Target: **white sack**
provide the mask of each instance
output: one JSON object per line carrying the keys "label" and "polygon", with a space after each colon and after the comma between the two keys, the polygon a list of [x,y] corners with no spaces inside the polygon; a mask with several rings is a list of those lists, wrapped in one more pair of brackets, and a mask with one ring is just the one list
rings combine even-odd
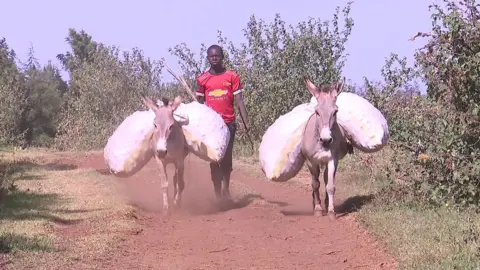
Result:
{"label": "white sack", "polygon": [[[229,142],[230,136],[229,130],[220,114],[219,114],[209,107],[196,101],[189,103],[181,103],[174,113],[174,117],[178,122],[182,118],[188,117],[188,124],[182,126],[184,134],[189,150],[202,159],[209,162],[219,162],[224,156]],[[161,107],[163,103],[157,101],[157,105]]]}
{"label": "white sack", "polygon": [[[353,93],[343,92],[338,95],[336,103],[338,107],[337,119],[337,123],[342,127],[354,146],[363,152],[370,153],[376,152],[380,150],[386,145],[389,138],[389,134],[387,122],[382,113],[367,100],[360,96]],[[314,96],[309,104],[314,105],[318,104]]]}
{"label": "white sack", "polygon": [[[155,115],[151,109],[147,111],[138,111],[129,116],[122,122],[109,139],[104,149],[104,158],[107,166],[114,175],[120,177],[129,177],[136,173],[146,165],[153,156],[154,152],[150,145],[150,141],[154,131],[153,123]],[[187,104],[181,103],[174,113],[174,119],[180,120],[186,116],[189,120],[187,125],[183,125],[182,127],[189,150],[199,157],[210,162],[218,162],[223,158],[230,138],[230,134],[228,129],[221,116],[212,109],[204,105],[197,102],[193,102]]]}
{"label": "white sack", "polygon": [[220,114],[219,114],[209,107],[198,102],[195,101],[187,104],[181,103],[174,113],[174,117],[177,115],[184,115],[188,116],[188,124],[182,126],[183,130],[189,150],[202,159],[209,162],[218,162],[224,157],[230,138],[230,134],[229,130]]}
{"label": "white sack", "polygon": [[303,166],[305,159],[301,153],[301,140],[307,121],[314,112],[314,106],[307,103],[299,105],[289,112],[279,117],[267,130],[263,136],[259,149],[259,157],[262,169],[268,179],[274,181],[287,181],[296,175]]}
{"label": "white sack", "polygon": [[109,139],[104,149],[104,159],[112,174],[119,177],[127,177],[134,174],[144,167],[153,156],[153,152],[150,146],[150,140],[153,134],[153,125],[152,125],[154,117],[150,111],[136,111],[125,119],[117,128]]}

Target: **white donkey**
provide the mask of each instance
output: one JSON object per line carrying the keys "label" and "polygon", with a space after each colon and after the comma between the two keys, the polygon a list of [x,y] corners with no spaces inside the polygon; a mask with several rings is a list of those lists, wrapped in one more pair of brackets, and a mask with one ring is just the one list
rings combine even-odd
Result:
{"label": "white donkey", "polygon": [[336,216],[334,206],[335,182],[336,172],[339,160],[345,157],[349,149],[346,138],[341,127],[337,124],[336,117],[338,109],[336,102],[337,95],[343,90],[344,82],[335,84],[323,85],[320,87],[315,86],[309,79],[305,78],[305,82],[308,90],[317,100],[318,103],[315,108],[315,113],[309,119],[306,125],[302,139],[302,143],[301,150],[307,161],[307,165],[311,174],[312,180],[312,191],[314,214],[316,216],[324,215],[325,211],[321,207],[319,191],[320,184],[319,180],[320,172],[320,167],[325,165],[324,180],[326,188],[325,205],[328,209],[328,215],[331,220],[335,220]]}
{"label": "white donkey", "polygon": [[181,126],[188,124],[188,117],[178,122],[173,116],[174,112],[178,107],[182,101],[181,97],[177,95],[173,102],[166,98],[162,98],[163,106],[159,106],[148,97],[142,97],[143,101],[146,106],[153,110],[155,117],[153,123],[155,130],[151,140],[151,146],[154,150],[154,156],[160,171],[163,169],[165,180],[161,172],[160,173],[162,190],[163,194],[163,208],[164,212],[168,212],[169,208],[168,187],[168,176],[166,166],[172,162],[175,166],[175,173],[173,178],[174,190],[174,205],[179,206],[181,202],[181,198],[184,187],[184,161],[189,152],[187,146],[182,128]]}

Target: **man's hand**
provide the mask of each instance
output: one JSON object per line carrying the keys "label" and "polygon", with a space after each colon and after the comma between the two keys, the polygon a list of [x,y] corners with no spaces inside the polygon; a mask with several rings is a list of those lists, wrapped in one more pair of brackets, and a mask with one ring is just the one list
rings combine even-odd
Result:
{"label": "man's hand", "polygon": [[254,150],[254,145],[252,140],[250,136],[249,129],[249,124],[248,117],[244,103],[243,98],[243,93],[238,93],[240,94],[235,95],[235,99],[240,112],[241,117],[244,124],[246,134],[250,142],[252,149],[253,152]]}
{"label": "man's hand", "polygon": [[242,117],[242,121],[243,120],[246,131],[247,132],[249,132],[249,123],[247,118],[246,117]]}
{"label": "man's hand", "polygon": [[244,123],[245,128],[248,133],[249,130],[249,124],[248,117],[244,103],[243,98],[243,93],[240,93],[235,96],[235,100],[239,109],[242,120]]}

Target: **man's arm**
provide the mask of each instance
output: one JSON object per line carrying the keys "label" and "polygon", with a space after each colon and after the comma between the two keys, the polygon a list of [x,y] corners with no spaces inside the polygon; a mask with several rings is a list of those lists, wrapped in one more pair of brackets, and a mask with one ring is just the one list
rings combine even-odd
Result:
{"label": "man's arm", "polygon": [[233,92],[237,106],[239,109],[240,114],[243,121],[245,125],[246,130],[248,131],[249,129],[249,124],[248,117],[244,102],[243,95],[243,91],[244,91],[242,83],[241,85],[240,76],[236,75],[233,80],[232,87],[233,85]]}
{"label": "man's arm", "polygon": [[195,93],[197,99],[199,103],[203,104],[205,100],[205,90],[204,86],[200,83],[200,78],[197,78],[196,82],[197,86]]}
{"label": "man's arm", "polygon": [[238,107],[243,121],[248,132],[249,128],[249,124],[248,117],[245,105],[244,106],[243,93],[239,93],[235,95],[235,99],[237,106]]}

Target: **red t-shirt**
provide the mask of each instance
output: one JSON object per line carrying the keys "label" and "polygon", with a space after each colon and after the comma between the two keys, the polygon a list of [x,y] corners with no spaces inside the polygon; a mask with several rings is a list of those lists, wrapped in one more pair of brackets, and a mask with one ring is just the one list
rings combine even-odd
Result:
{"label": "red t-shirt", "polygon": [[198,95],[205,97],[205,104],[221,115],[225,122],[227,124],[235,120],[234,101],[234,96],[244,91],[239,76],[234,71],[228,70],[221,74],[215,75],[207,71],[199,75],[196,81],[198,87],[196,91]]}

